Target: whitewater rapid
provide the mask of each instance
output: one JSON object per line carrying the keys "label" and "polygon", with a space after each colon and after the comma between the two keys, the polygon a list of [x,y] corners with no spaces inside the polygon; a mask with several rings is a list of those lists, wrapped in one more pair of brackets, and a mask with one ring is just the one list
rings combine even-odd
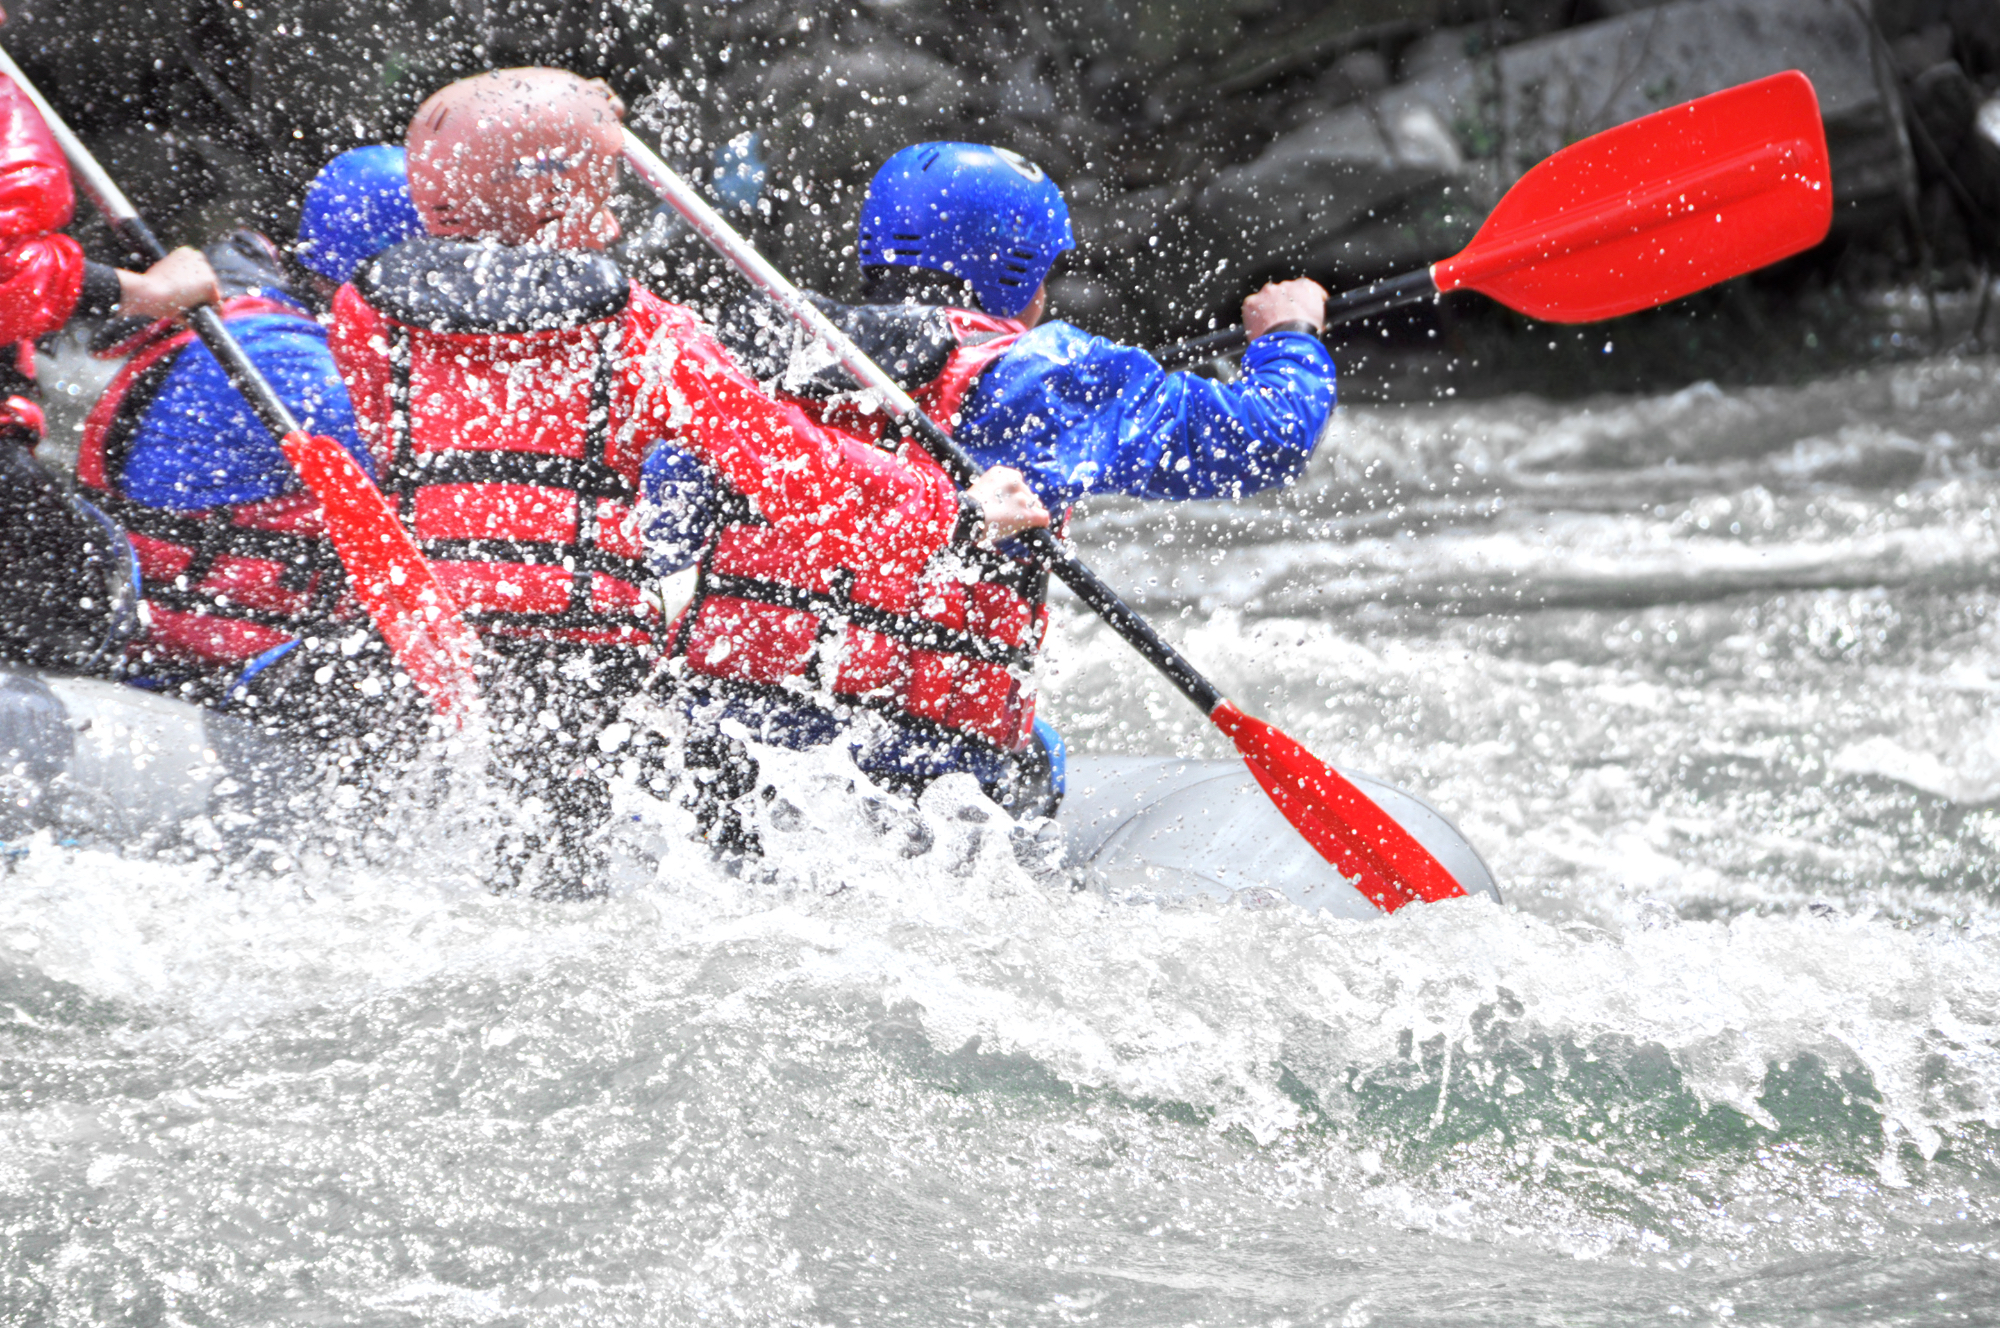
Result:
{"label": "whitewater rapid", "polygon": [[[687,849],[675,813],[625,789],[626,883],[600,903],[556,904],[488,892],[460,827],[385,799],[372,819],[225,859],[191,844],[142,858],[44,837],[10,849],[0,913],[0,1322],[178,1324],[1367,1324],[1983,1322],[2000,1313],[2000,809],[1992,566],[2000,469],[2000,381],[1989,358],[1863,369],[1813,384],[1555,404],[1531,399],[1343,409],[1299,490],[1230,508],[1095,504],[1079,528],[1086,555],[1240,701],[1330,757],[1425,793],[1480,847],[1507,893],[1354,922],[1257,907],[1160,908],[1118,902],[1021,854],[999,814],[956,781],[889,813],[825,758],[771,752],[766,861],[732,868]],[[1047,709],[1078,750],[1223,755],[1199,716],[1070,605],[1049,655]]]}

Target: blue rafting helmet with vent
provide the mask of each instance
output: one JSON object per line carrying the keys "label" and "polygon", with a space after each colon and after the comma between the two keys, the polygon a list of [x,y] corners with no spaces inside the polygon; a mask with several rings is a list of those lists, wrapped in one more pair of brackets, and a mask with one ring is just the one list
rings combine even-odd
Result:
{"label": "blue rafting helmet with vent", "polygon": [[932,142],[907,147],[890,157],[873,177],[861,211],[857,257],[862,267],[907,267],[947,273],[970,283],[984,312],[1010,318],[1025,310],[1059,254],[1075,247],[1068,209],[1059,189],[1039,166],[1008,150],[964,142]]}
{"label": "blue rafting helmet with vent", "polygon": [[409,193],[405,148],[383,145],[350,149],[328,162],[307,187],[302,210],[297,257],[307,268],[335,282],[345,282],[362,262],[394,244],[426,233]]}

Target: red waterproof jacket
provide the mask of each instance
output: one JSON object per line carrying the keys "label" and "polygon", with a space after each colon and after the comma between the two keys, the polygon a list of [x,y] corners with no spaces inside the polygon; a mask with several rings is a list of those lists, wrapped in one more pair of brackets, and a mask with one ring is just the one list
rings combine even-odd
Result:
{"label": "red waterproof jacket", "polygon": [[[32,378],[32,340],[63,326],[70,317],[82,289],[85,261],[76,241],[57,232],[72,219],[73,194],[67,165],[50,132],[28,97],[12,80],[0,74],[0,346],[7,347],[22,376]],[[0,423],[10,419],[40,430],[40,411],[23,398],[10,398],[0,410]]]}
{"label": "red waterproof jacket", "polygon": [[546,640],[646,646],[657,640],[634,507],[644,453],[663,439],[700,457],[744,506],[769,568],[803,588],[852,583],[889,602],[907,605],[922,570],[951,537],[959,511],[953,485],[766,396],[691,313],[632,284],[602,255],[432,239],[409,241],[368,264],[336,298],[331,346],[349,387],[358,425],[415,536],[474,627],[486,633]]}

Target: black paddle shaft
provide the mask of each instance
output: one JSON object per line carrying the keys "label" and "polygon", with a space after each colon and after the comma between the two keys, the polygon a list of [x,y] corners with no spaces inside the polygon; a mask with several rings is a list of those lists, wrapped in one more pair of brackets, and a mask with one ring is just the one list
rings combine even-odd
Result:
{"label": "black paddle shaft", "polygon": [[[1397,277],[1385,279],[1329,298],[1326,305],[1326,326],[1330,327],[1366,318],[1434,297],[1439,293],[1428,268]],[[1171,345],[1155,352],[1155,358],[1163,367],[1176,368],[1225,355],[1246,345],[1249,339],[1245,328],[1237,326]]]}
{"label": "black paddle shaft", "polygon": [[[186,320],[222,366],[231,383],[244,396],[260,420],[280,438],[300,431],[300,425],[285,402],[279,397],[232,334],[217,309],[206,304],[187,311]],[[118,217],[106,212],[106,219],[128,247],[153,262],[166,258],[168,251],[144,220],[137,216]]]}
{"label": "black paddle shaft", "polygon": [[[1103,580],[1071,552],[1046,528],[1033,528],[1014,535],[1084,602],[1205,714],[1211,714],[1225,699],[1224,694],[1164,639]],[[943,429],[921,411],[900,420],[961,489],[971,484],[983,470]]]}

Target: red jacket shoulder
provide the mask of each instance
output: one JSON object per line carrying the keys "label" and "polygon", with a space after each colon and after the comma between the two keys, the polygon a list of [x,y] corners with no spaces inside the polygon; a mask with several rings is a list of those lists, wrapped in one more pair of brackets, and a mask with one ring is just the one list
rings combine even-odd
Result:
{"label": "red jacket shoulder", "polygon": [[47,127],[26,94],[10,79],[0,75],[0,343],[34,338],[61,327],[70,317],[83,284],[83,252],[71,238],[53,233],[70,221],[73,211],[73,195],[67,166]]}
{"label": "red jacket shoulder", "polygon": [[73,219],[74,198],[67,164],[49,129],[28,97],[12,80],[0,74],[0,240],[12,240],[59,230]]}

